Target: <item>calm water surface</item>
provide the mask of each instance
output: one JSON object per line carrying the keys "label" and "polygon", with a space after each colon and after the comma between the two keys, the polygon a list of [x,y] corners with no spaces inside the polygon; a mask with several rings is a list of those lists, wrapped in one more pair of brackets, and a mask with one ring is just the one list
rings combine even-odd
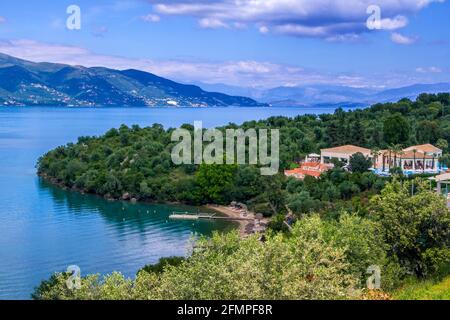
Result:
{"label": "calm water surface", "polygon": [[[275,115],[294,116],[306,113],[303,108],[219,108],[205,109],[183,108],[179,109],[115,108],[55,108],[45,107],[20,108],[0,107],[0,299],[29,299],[33,288],[56,271],[62,271],[72,264],[80,266],[82,274],[93,273],[106,274],[116,270],[132,278],[138,269],[147,264],[156,262],[162,256],[185,255],[190,238],[194,235],[209,235],[215,230],[227,231],[235,226],[229,222],[193,221],[168,221],[168,215],[173,211],[182,210],[195,212],[196,208],[162,205],[133,204],[121,202],[109,202],[94,196],[82,195],[59,189],[39,180],[35,173],[35,164],[40,155],[57,146],[76,141],[80,135],[99,135],[114,127],[118,127],[122,124],[147,126],[158,122],[167,127],[173,127],[199,120],[207,127],[267,118]],[[331,108],[307,109],[307,113],[323,113],[334,112]]]}

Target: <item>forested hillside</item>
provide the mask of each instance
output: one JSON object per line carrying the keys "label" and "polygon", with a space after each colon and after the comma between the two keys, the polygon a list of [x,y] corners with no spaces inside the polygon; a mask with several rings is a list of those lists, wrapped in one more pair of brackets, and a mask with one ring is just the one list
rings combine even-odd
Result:
{"label": "forested hillside", "polygon": [[[148,128],[124,127],[110,130],[102,137],[81,137],[78,142],[52,150],[38,161],[38,172],[44,178],[77,191],[95,193],[110,198],[152,201],[176,201],[196,204],[209,203],[226,203],[234,199],[245,202],[254,210],[272,217],[271,227],[261,242],[257,235],[241,240],[235,232],[197,241],[192,255],[183,259],[164,259],[159,265],[142,269],[135,279],[127,279],[118,272],[102,278],[92,274],[83,278],[80,290],[69,290],[66,285],[67,273],[57,273],[38,287],[32,296],[36,299],[384,299],[409,297],[417,293],[401,290],[419,290],[422,296],[435,295],[436,288],[430,285],[448,275],[450,260],[450,213],[444,198],[431,189],[428,179],[398,175],[391,178],[382,178],[364,170],[348,172],[338,165],[317,179],[307,178],[303,181],[287,178],[283,175],[261,176],[257,166],[219,165],[173,165],[169,156],[173,143],[169,141],[172,129],[164,130],[159,124]],[[334,114],[318,116],[308,115],[294,118],[274,117],[266,120],[243,123],[242,128],[279,128],[281,132],[281,149],[282,167],[286,169],[309,152],[318,152],[320,148],[349,143],[372,148],[388,148],[419,143],[434,143],[447,152],[450,135],[450,94],[422,95],[414,102],[405,99],[393,104],[377,104],[368,109],[348,112],[337,110]],[[371,266],[379,269],[382,288],[375,290],[366,290],[367,270]],[[288,207],[294,214],[294,222],[289,230],[284,222]],[[418,283],[413,289],[409,289],[408,283]],[[448,163],[448,155],[444,155],[442,161]]]}
{"label": "forested hillside", "polygon": [[[170,154],[175,143],[171,141],[172,128],[166,130],[160,125],[144,128],[123,126],[109,131],[101,137],[80,137],[77,143],[59,147],[43,156],[38,162],[38,174],[54,182],[79,191],[98,194],[113,199],[132,199],[157,202],[181,202],[191,204],[218,203],[228,203],[233,200],[246,202],[256,210],[268,215],[276,214],[284,210],[286,202],[297,213],[341,207],[343,201],[359,196],[345,206],[360,207],[364,202],[367,194],[376,193],[384,186],[384,180],[368,172],[350,174],[338,167],[326,173],[317,181],[312,178],[304,181],[286,180],[281,170],[292,167],[308,153],[317,152],[322,148],[346,144],[353,144],[373,149],[392,148],[422,143],[432,143],[444,150],[443,163],[449,163],[448,142],[450,138],[450,97],[448,93],[434,95],[423,94],[415,101],[404,99],[397,103],[377,104],[367,109],[345,112],[339,109],[333,114],[300,116],[293,118],[273,117],[266,120],[246,122],[240,126],[231,124],[223,128],[280,128],[280,149],[281,167],[280,174],[272,177],[262,177],[256,166],[216,165],[173,165]],[[186,123],[183,127],[192,131],[192,125]]]}

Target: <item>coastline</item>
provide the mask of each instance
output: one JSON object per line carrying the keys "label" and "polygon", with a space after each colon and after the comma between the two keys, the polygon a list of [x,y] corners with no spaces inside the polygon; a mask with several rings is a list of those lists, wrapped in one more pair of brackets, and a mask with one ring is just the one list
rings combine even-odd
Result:
{"label": "coastline", "polygon": [[[230,218],[235,219],[233,221],[238,223],[238,231],[241,238],[247,237],[255,233],[255,230],[262,233],[266,230],[270,220],[269,218],[262,218],[258,226],[255,227],[256,222],[255,213],[249,211],[246,217],[243,217],[240,212],[234,210],[229,206],[210,204],[197,207],[203,207],[222,214]],[[150,204],[153,202],[144,201],[133,198],[124,199],[101,196],[101,195],[93,193],[88,193],[84,190],[74,187],[70,188],[55,178],[51,177],[44,173],[38,173],[38,176],[45,181],[63,190],[75,192],[82,194],[91,194],[109,201],[124,201],[132,203],[146,203]],[[178,204],[183,205],[183,203],[178,203],[168,202],[164,204]]]}
{"label": "coastline", "polygon": [[255,233],[255,228],[259,232],[263,233],[267,227],[270,220],[267,218],[262,218],[260,221],[259,226],[255,226],[256,221],[255,217],[255,213],[251,212],[248,212],[248,216],[246,218],[242,217],[240,212],[234,211],[231,207],[227,206],[219,205],[209,204],[204,207],[213,210],[225,215],[230,218],[236,219],[235,221],[239,223],[239,234],[241,238],[247,237]]}

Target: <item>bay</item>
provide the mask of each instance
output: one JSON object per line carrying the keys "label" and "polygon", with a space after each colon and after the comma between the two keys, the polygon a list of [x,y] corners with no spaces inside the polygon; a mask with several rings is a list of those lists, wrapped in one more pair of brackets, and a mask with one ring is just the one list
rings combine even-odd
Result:
{"label": "bay", "polygon": [[228,231],[235,227],[233,223],[218,221],[167,221],[171,211],[186,211],[195,212],[197,208],[183,206],[136,204],[108,201],[92,195],[83,195],[60,189],[42,181],[36,175],[35,164],[40,156],[51,149],[69,142],[76,142],[79,136],[100,135],[113,127],[118,128],[121,124],[147,126],[157,122],[167,127],[176,127],[184,123],[192,124],[196,121],[202,121],[205,127],[224,125],[230,122],[239,123],[250,120],[257,120],[280,115],[293,117],[302,114],[332,113],[335,108],[237,108],[80,108],[29,107],[0,107],[0,299],[29,299],[34,287],[57,271],[64,271],[70,265],[79,265],[82,275],[90,273],[107,274],[117,270],[130,277],[146,264],[155,263],[162,257],[186,254],[192,236],[209,235],[214,231]]}

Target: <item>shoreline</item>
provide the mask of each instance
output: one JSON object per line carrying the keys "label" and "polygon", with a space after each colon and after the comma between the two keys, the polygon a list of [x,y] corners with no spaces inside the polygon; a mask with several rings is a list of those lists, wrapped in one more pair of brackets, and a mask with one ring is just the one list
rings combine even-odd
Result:
{"label": "shoreline", "polygon": [[[231,221],[238,223],[239,236],[243,238],[247,237],[255,233],[255,212],[249,212],[246,218],[242,217],[240,212],[235,211],[229,206],[210,204],[205,205],[195,206],[195,207],[199,208],[203,207],[222,214],[230,218],[237,219]],[[131,203],[154,204],[183,205],[187,205],[188,204],[169,202],[161,203],[145,201],[133,198],[124,199],[101,196],[101,195],[94,193],[89,193],[84,190],[74,187],[70,188],[56,179],[45,174],[38,173],[38,177],[54,186],[66,191],[76,192],[82,195],[93,195],[108,201],[123,201]],[[270,218],[261,218],[259,226],[256,226],[256,231],[263,233],[267,228]]]}
{"label": "shoreline", "polygon": [[[255,214],[252,212],[248,212],[247,220],[242,220],[243,218],[239,212],[232,210],[231,206],[216,205],[212,204],[208,204],[203,207],[216,211],[225,215],[228,217],[233,218],[240,219],[235,221],[239,223],[239,237],[243,238],[247,237],[255,233]],[[269,218],[262,218],[260,221],[260,227],[256,226],[257,232],[263,233],[267,228],[269,222]]]}

